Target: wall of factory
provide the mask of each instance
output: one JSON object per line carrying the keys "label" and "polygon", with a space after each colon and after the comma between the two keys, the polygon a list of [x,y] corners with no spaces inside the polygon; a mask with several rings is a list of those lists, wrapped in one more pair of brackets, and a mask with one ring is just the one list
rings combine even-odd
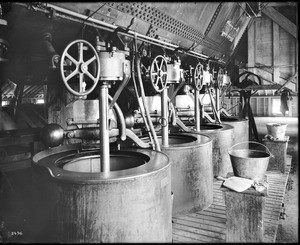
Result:
{"label": "wall of factory", "polygon": [[[254,20],[248,29],[248,70],[258,75],[262,78],[262,85],[271,85],[274,83],[285,84],[285,87],[297,92],[298,77],[294,78],[291,82],[286,83],[287,80],[292,77],[298,72],[297,67],[298,61],[297,57],[298,44],[296,40],[297,35],[294,31],[296,25],[289,20],[282,9],[271,8],[267,11],[272,11],[282,23],[277,23],[268,17],[268,12],[262,14],[261,17],[255,18]],[[273,95],[276,90],[259,90],[255,95],[251,97],[250,103],[254,116],[283,116],[280,112],[280,96]],[[236,106],[240,100],[238,96],[235,96],[231,98],[225,98],[224,102],[227,106],[227,110],[233,107],[229,112],[234,115],[238,115],[238,106]],[[288,101],[289,109],[287,116],[294,117],[298,117],[298,96],[293,96],[292,100]],[[292,26],[291,30],[287,30],[286,26]]]}
{"label": "wall of factory", "polygon": [[[250,100],[250,103],[252,111],[254,116],[268,117],[269,116],[283,116],[280,111],[280,96],[262,95],[258,95],[260,96],[252,96]],[[228,112],[233,115],[238,116],[239,110],[240,97],[234,96],[230,98],[226,97],[225,96],[224,101],[225,105]],[[298,96],[291,96],[292,99],[288,101],[288,105],[289,109],[288,113],[285,115],[288,117],[298,117]]]}
{"label": "wall of factory", "polygon": [[[256,74],[260,75],[263,79],[263,84],[269,85],[273,82],[283,84],[286,80],[294,75],[296,71],[296,55],[297,57],[296,48],[296,38],[272,20],[263,14],[260,18],[256,18],[248,30],[248,69]],[[296,80],[287,84],[286,87],[297,91]],[[283,15],[281,19],[288,21]],[[288,22],[292,24],[294,23]]]}

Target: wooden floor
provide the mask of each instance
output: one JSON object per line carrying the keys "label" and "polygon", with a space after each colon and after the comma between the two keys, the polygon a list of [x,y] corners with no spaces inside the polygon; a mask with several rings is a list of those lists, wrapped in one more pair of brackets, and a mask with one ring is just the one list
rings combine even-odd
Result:
{"label": "wooden floor", "polygon": [[[219,189],[223,181],[214,180],[213,204],[205,210],[199,212],[176,216],[172,217],[173,225],[173,243],[222,243],[226,242],[226,222],[225,203],[223,197],[222,191]],[[286,189],[286,186],[290,170],[291,159],[289,156],[287,164],[286,171],[284,174],[278,171],[267,171],[268,180],[269,184],[268,197],[266,197],[264,217],[264,242],[270,243],[274,243],[276,239],[277,231],[280,219],[280,213],[282,209],[282,205]]]}

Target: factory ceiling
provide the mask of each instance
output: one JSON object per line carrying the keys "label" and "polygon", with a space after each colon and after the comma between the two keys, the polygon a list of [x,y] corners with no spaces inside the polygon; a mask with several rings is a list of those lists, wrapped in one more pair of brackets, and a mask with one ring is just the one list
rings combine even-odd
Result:
{"label": "factory ceiling", "polygon": [[230,2],[181,2],[183,3],[157,2],[134,3],[130,2],[109,2],[105,4],[101,3],[75,3],[71,5],[67,3],[58,3],[57,5],[82,14],[87,12],[92,13],[95,9],[100,8],[93,16],[94,19],[102,20],[115,25],[126,27],[130,25],[132,18],[136,18],[134,24],[132,24],[131,29],[139,33],[180,46],[185,49],[191,49],[198,53],[218,59],[228,57],[233,49],[239,38],[241,33],[247,25],[250,19],[245,10],[241,4]]}
{"label": "factory ceiling", "polygon": [[[2,20],[7,22],[4,32],[0,36],[9,43],[8,64],[2,65],[9,68],[0,74],[16,83],[22,82],[26,84],[46,84],[48,76],[52,71],[49,67],[44,48],[40,41],[48,34],[54,50],[59,56],[71,41],[78,39],[84,39],[94,42],[93,38],[97,35],[104,40],[110,38],[109,34],[115,31],[117,27],[123,28],[123,34],[127,31],[127,35],[121,35],[120,42],[130,46],[130,41],[135,35],[143,45],[159,46],[161,52],[179,51],[183,57],[190,61],[190,56],[196,61],[210,59],[223,66],[227,65],[233,55],[243,61],[247,60],[247,53],[240,46],[247,47],[247,41],[245,37],[247,28],[253,19],[263,14],[271,15],[275,13],[266,12],[266,6],[274,8],[286,7],[289,9],[297,5],[293,2],[178,2],[174,3],[168,2],[61,2],[52,3],[37,2],[27,3],[13,3],[1,4]],[[295,14],[291,14],[288,18],[295,23]]]}
{"label": "factory ceiling", "polygon": [[46,32],[51,32],[53,41],[53,45],[57,53],[61,53],[67,44],[75,39],[86,38],[93,28],[105,36],[101,31],[101,26],[110,31],[117,27],[127,28],[131,31],[158,41],[167,47],[173,49],[178,48],[185,51],[190,51],[198,57],[215,59],[222,63],[228,60],[236,47],[251,18],[253,9],[249,9],[250,4],[233,2],[187,2],[179,3],[161,2],[144,2],[140,3],[128,2],[94,2],[90,3],[82,2],[61,2],[57,3],[12,3],[8,12],[3,15],[7,21],[7,34],[5,38],[8,42],[10,48],[9,52],[11,58],[15,58],[15,54],[30,55],[32,59],[37,59],[38,39]]}

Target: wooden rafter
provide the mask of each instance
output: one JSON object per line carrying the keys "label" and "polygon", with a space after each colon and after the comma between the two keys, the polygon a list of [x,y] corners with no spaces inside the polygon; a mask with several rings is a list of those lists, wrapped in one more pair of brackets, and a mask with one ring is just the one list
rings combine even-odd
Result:
{"label": "wooden rafter", "polygon": [[294,37],[297,38],[297,26],[280,13],[275,9],[272,7],[267,7],[263,9],[262,12],[272,20],[275,22],[282,28]]}
{"label": "wooden rafter", "polygon": [[294,2],[268,2],[267,5],[267,7],[279,7],[290,6],[294,6]]}
{"label": "wooden rafter", "polygon": [[[256,62],[255,64],[255,68],[258,69],[260,69],[271,74],[273,74],[274,71],[273,70],[275,69],[270,66],[264,66],[263,64]],[[280,78],[284,80],[286,80],[290,78],[288,77],[278,76],[280,77],[278,78]],[[296,83],[295,81],[291,81],[291,83],[295,84]]]}

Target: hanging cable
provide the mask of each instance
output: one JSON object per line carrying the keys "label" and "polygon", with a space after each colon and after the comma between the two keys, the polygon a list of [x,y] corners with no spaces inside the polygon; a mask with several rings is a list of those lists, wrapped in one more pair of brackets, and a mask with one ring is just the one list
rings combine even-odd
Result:
{"label": "hanging cable", "polygon": [[[83,31],[84,31],[86,26],[85,23],[89,18],[90,18],[96,13],[103,7],[108,3],[106,2],[103,4],[98,8],[91,14],[85,19],[84,19],[82,23],[83,27],[82,26],[81,36],[83,40]],[[99,34],[98,30],[96,29],[98,34]],[[102,36],[100,35],[99,35],[100,37]]]}
{"label": "hanging cable", "polygon": [[83,20],[82,24],[83,24],[91,17],[96,13],[103,7],[108,3],[106,2],[103,4],[98,8],[91,14],[85,19]]}

